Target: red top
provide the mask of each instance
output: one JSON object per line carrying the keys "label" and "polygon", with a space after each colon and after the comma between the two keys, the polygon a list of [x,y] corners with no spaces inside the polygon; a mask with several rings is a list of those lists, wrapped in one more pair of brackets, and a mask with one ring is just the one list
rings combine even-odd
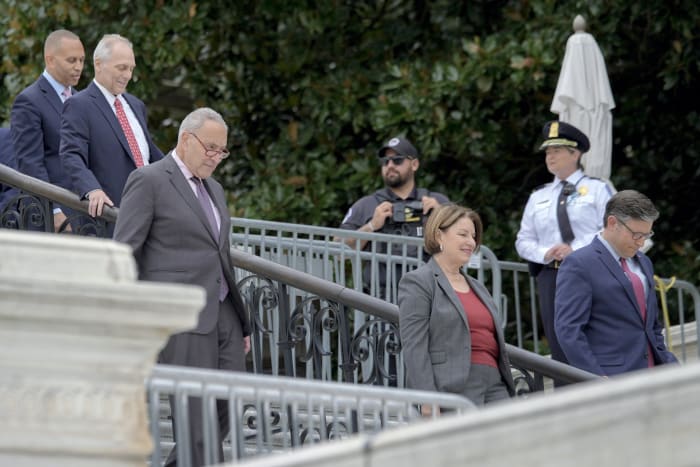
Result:
{"label": "red top", "polygon": [[475,293],[469,292],[456,292],[459,298],[465,311],[470,330],[471,342],[471,363],[487,365],[498,368],[498,363],[499,349],[496,337],[494,320],[490,312]]}

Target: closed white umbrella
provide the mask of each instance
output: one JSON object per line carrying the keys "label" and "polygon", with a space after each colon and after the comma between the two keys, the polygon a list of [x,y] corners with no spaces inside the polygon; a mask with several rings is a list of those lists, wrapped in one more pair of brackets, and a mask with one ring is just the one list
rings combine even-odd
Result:
{"label": "closed white umbrella", "polygon": [[611,172],[612,140],[612,110],[615,106],[604,58],[597,43],[592,35],[585,32],[585,21],[579,14],[574,21],[574,34],[569,37],[557,86],[550,110],[559,116],[559,120],[570,123],[580,129],[589,137],[591,148],[582,158],[586,174],[608,180]]}

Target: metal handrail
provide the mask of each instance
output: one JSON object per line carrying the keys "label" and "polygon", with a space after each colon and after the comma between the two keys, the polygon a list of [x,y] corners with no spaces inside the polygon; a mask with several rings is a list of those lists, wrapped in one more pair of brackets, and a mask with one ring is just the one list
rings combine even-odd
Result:
{"label": "metal handrail", "polygon": [[[27,175],[2,164],[0,164],[0,182],[20,189],[24,191],[44,197],[55,203],[75,210],[87,214],[89,202],[86,200],[82,200],[74,193],[61,187],[51,184]],[[116,222],[118,214],[118,208],[114,208],[109,206],[104,206],[102,215],[97,218],[112,223]]]}

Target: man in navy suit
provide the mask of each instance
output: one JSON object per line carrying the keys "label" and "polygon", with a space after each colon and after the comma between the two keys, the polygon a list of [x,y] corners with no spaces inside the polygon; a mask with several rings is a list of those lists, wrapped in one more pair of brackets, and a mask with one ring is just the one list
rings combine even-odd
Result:
{"label": "man in navy suit", "polygon": [[148,130],[145,103],[125,91],[135,69],[135,60],[132,43],[120,35],[110,34],[104,36],[97,45],[93,55],[95,79],[87,88],[66,101],[62,117],[60,155],[64,168],[71,178],[73,190],[81,197],[89,200],[89,214],[94,217],[101,214],[104,205],[118,206],[128,176],[135,169],[163,158],[163,154],[153,142]]}
{"label": "man in navy suit", "polygon": [[603,230],[589,245],[572,252],[563,262],[557,275],[555,301],[555,329],[561,347],[570,365],[606,377],[677,361],[676,357],[666,348],[659,319],[658,307],[654,290],[653,267],[649,258],[638,250],[653,235],[652,226],[660,213],[645,195],[633,190],[625,190],[614,195],[606,205]]}
{"label": "man in navy suit", "polygon": [[[59,156],[61,114],[64,101],[74,93],[83,69],[85,54],[83,46],[78,36],[68,30],[56,30],[48,35],[44,44],[44,54],[45,70],[35,82],[23,90],[15,99],[11,113],[11,132],[19,171],[28,175],[67,189],[71,188],[69,176],[63,169]],[[54,227],[57,231],[66,219],[66,215],[59,206],[54,211]]]}
{"label": "man in navy suit", "polygon": [[[9,129],[5,128],[0,128],[0,163],[16,170],[17,166]],[[10,198],[17,194],[17,190],[0,183],[0,210],[1,212]]]}

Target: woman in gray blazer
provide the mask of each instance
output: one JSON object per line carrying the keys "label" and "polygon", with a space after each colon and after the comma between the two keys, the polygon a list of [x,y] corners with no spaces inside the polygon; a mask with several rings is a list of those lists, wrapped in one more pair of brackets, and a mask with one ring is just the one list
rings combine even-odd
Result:
{"label": "woman in gray blazer", "polygon": [[479,215],[473,210],[453,204],[447,204],[434,209],[426,225],[424,235],[426,251],[433,256],[428,263],[404,275],[400,282],[398,296],[400,333],[406,370],[407,388],[460,394],[481,405],[511,397],[515,393],[500,320],[493,299],[484,285],[463,272],[462,268],[481,244],[483,228]]}

